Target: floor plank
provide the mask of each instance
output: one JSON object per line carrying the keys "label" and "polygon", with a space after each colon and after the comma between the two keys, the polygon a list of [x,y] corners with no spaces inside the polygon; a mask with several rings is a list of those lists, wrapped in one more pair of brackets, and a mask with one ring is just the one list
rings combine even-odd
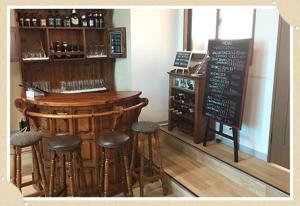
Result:
{"label": "floor plank", "polygon": [[172,131],[168,131],[167,126],[161,127],[161,131],[174,137],[179,139],[184,142],[192,146],[197,148],[206,153],[215,157],[220,160],[221,160],[234,167],[241,170],[246,173],[257,178],[262,181],[286,193],[290,193],[290,173],[287,171],[276,167],[271,164],[242,152],[239,152],[239,162],[235,163],[233,160],[233,149],[228,146],[223,144],[219,144],[214,141],[208,142],[208,146],[204,148],[202,144],[197,144],[193,143],[192,138],[189,136],[175,129]]}

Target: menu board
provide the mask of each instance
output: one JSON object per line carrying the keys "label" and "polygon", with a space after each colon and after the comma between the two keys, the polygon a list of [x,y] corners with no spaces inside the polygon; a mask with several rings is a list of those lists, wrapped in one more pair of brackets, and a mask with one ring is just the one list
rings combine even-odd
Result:
{"label": "menu board", "polygon": [[111,53],[116,54],[121,54],[122,52],[122,32],[120,31],[113,31],[115,32],[110,32],[110,39],[111,49]]}
{"label": "menu board", "polygon": [[210,60],[207,65],[206,80],[205,86],[204,101],[202,113],[205,116],[235,128],[241,128],[245,95],[249,65],[252,43],[252,39],[245,39],[241,40],[209,40],[208,49]]}
{"label": "menu board", "polygon": [[177,52],[173,67],[184,69],[188,68],[189,63],[192,53],[190,52],[186,52],[182,51],[184,52]]}

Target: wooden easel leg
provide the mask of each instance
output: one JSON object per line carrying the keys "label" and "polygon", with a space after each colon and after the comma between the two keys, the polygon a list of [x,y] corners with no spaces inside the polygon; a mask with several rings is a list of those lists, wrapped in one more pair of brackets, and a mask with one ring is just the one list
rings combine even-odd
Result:
{"label": "wooden easel leg", "polygon": [[[223,123],[220,123],[219,128],[219,132],[223,134]],[[216,138],[215,136],[215,139],[216,143],[220,143],[221,141],[221,139],[220,138]]]}
{"label": "wooden easel leg", "polygon": [[210,120],[207,120],[207,123],[204,137],[203,142],[203,146],[206,147],[208,132],[209,130]]}
{"label": "wooden easel leg", "polygon": [[237,129],[233,128],[232,127],[233,134],[234,148],[234,162],[238,162],[238,153],[239,147],[238,140]]}

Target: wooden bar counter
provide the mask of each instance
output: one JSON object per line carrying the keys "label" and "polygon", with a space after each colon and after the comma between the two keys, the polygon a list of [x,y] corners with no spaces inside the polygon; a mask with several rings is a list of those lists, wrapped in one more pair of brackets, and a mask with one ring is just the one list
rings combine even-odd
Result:
{"label": "wooden bar counter", "polygon": [[[78,134],[82,137],[82,145],[81,152],[83,160],[83,170],[86,177],[87,183],[86,191],[88,196],[97,195],[99,183],[98,172],[99,149],[96,143],[97,137],[108,128],[110,123],[109,119],[91,117],[93,118],[84,118],[67,120],[61,119],[42,118],[30,119],[30,126],[33,130],[37,125],[43,132],[44,136],[42,143],[43,145],[43,156],[45,160],[46,173],[49,177],[50,159],[48,150],[47,141],[52,135],[65,133]],[[112,91],[110,92],[97,92],[89,93],[67,94],[50,94],[46,96],[36,98],[34,101],[28,100],[22,95],[22,101],[30,111],[48,114],[88,114],[113,110],[114,106],[121,106],[125,108],[139,103],[142,99],[140,98],[141,92],[137,91],[123,92]],[[133,122],[137,121],[140,111],[131,111],[123,115],[118,128],[130,135],[130,127]],[[112,168],[110,183],[117,183],[121,181],[118,167]],[[112,189],[116,194],[121,188],[117,187]],[[57,180],[62,177],[58,170]]]}

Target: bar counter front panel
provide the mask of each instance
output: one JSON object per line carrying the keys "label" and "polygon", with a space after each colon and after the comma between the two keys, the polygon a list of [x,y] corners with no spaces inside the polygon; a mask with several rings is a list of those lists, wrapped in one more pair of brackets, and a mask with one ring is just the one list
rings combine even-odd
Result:
{"label": "bar counter front panel", "polygon": [[[37,125],[42,129],[44,136],[42,143],[42,151],[45,162],[46,174],[49,179],[50,171],[50,155],[48,149],[48,138],[56,134],[61,134],[66,133],[77,134],[81,136],[82,140],[81,152],[83,160],[83,169],[87,183],[87,187],[86,189],[87,195],[97,195],[99,188],[99,150],[101,150],[95,142],[100,134],[108,129],[111,123],[110,119],[104,118],[97,118],[93,117],[91,118],[67,120],[59,119],[50,119],[42,118],[30,119],[30,126],[33,130]],[[116,106],[128,107],[137,104],[141,101],[140,96],[141,92],[137,91],[127,92],[103,92],[71,94],[51,94],[44,97],[40,97],[33,101],[26,99],[23,95],[22,99],[26,104],[28,108],[32,111],[48,114],[88,114],[106,111],[110,111]],[[137,121],[140,111],[131,111],[133,112],[124,113],[117,127],[117,129],[121,130],[131,136],[130,127],[133,122]],[[122,182],[120,173],[121,169],[121,165],[117,163],[110,171],[110,183],[112,186],[111,190],[116,194],[122,191],[121,185],[118,183]],[[62,183],[62,170],[58,169],[56,177],[58,182]],[[129,157],[131,152],[131,143],[128,147]]]}

